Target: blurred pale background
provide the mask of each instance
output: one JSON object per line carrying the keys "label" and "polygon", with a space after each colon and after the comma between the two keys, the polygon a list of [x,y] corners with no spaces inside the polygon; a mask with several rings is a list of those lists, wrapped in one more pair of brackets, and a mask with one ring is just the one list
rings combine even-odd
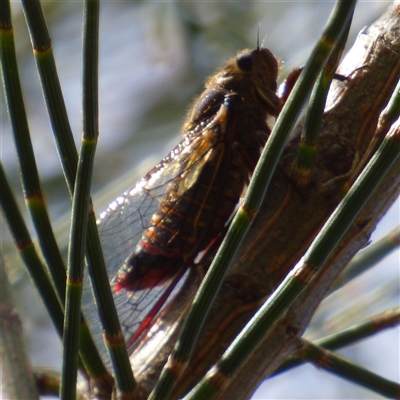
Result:
{"label": "blurred pale background", "polygon": [[[303,64],[322,30],[334,3],[324,2],[143,2],[126,2],[102,2],[101,9],[100,65],[100,138],[95,166],[93,188],[96,211],[101,211],[116,196],[134,184],[136,180],[161,159],[180,139],[180,127],[195,95],[201,92],[204,80],[240,49],[256,47],[257,30],[260,25],[260,38],[282,62],[282,78],[294,66]],[[60,243],[66,244],[69,203],[44,104],[20,4],[12,2],[17,48],[26,103],[37,159],[53,220],[57,222]],[[326,320],[321,326],[322,315],[315,318],[317,328],[310,335],[322,335],[335,331],[367,316],[399,304],[399,253],[394,253],[377,268],[365,274],[342,291],[321,312]],[[73,132],[78,144],[81,130],[81,71],[82,3],[69,1],[43,1],[43,5],[49,28],[62,87]],[[254,399],[373,399],[379,396],[306,365],[267,382],[254,394]],[[26,277],[17,271],[13,276],[19,306],[24,318],[29,351],[34,365],[48,365],[60,368],[60,345]],[[393,380],[399,380],[399,330],[394,328],[362,344],[346,349],[342,354]],[[18,168],[3,97],[1,101],[1,158],[18,194]],[[359,31],[377,18],[390,3],[386,2],[361,2],[357,7],[350,39],[350,44]],[[391,210],[374,234],[375,239],[399,224],[399,207],[398,202]],[[351,303],[353,308],[348,312],[346,321],[331,323],[335,314],[349,308]],[[386,296],[372,291],[378,279],[388,286]],[[2,224],[2,242],[6,251],[9,246],[7,228]]]}

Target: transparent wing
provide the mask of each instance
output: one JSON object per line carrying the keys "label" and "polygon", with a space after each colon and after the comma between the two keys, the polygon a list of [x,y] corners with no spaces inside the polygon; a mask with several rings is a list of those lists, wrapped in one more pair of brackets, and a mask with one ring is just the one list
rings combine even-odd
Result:
{"label": "transparent wing", "polygon": [[204,165],[212,154],[214,142],[205,140],[201,134],[193,138],[187,138],[172,150],[170,154],[165,158],[132,188],[114,200],[100,216],[98,223],[106,264],[111,279],[134,250],[144,230],[150,226],[152,217],[166,193],[169,183],[174,180],[179,180],[179,188],[178,193],[183,193],[194,184]]}
{"label": "transparent wing", "polygon": [[[145,229],[149,227],[152,218],[166,192],[171,181],[178,179],[181,192],[187,189],[193,184],[212,153],[214,142],[204,138],[201,131],[198,135],[186,138],[132,188],[114,200],[104,212],[99,215],[98,226],[106,265],[110,281],[114,283],[117,272],[124,262],[133,252]],[[166,297],[172,299],[170,292],[176,293],[184,280],[179,283],[177,279],[152,288],[135,291],[129,291],[122,290],[117,293],[113,293],[126,342],[132,345],[133,339],[143,323],[152,314],[151,318],[165,305]],[[96,310],[88,289],[86,287],[83,300],[83,309],[98,343],[106,354],[101,337],[101,329]],[[182,278],[185,270],[177,274]]]}

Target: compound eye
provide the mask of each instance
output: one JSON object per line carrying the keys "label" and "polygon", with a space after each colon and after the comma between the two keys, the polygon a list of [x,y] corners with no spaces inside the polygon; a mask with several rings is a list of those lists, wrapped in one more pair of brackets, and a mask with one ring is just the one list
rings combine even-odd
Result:
{"label": "compound eye", "polygon": [[251,71],[251,70],[253,66],[253,57],[252,53],[248,52],[250,53],[245,53],[238,56],[236,60],[237,67],[244,71],[248,72]]}

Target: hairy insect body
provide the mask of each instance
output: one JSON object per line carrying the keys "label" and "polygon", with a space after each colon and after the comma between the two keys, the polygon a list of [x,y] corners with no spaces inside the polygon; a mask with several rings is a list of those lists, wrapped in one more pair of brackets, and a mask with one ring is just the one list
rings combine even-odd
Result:
{"label": "hairy insect body", "polygon": [[183,141],[141,181],[141,192],[157,199],[157,204],[135,248],[118,273],[116,289],[138,290],[158,285],[171,278],[179,269],[189,267],[200,252],[205,250],[221,233],[229,222],[248,183],[270,131],[266,122],[268,115],[276,116],[280,109],[280,101],[276,94],[278,66],[275,57],[264,47],[251,51],[245,50],[232,60],[218,73],[207,81],[205,90],[195,104],[183,128]]}

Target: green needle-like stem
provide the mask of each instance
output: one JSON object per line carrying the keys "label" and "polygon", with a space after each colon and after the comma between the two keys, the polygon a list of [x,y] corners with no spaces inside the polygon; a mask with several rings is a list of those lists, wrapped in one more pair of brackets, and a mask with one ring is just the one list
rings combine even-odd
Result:
{"label": "green needle-like stem", "polygon": [[331,83],[340,60],[344,48],[346,43],[351,24],[352,18],[350,18],[342,34],[319,76],[316,84],[311,94],[309,105],[304,125],[298,152],[297,165],[294,171],[294,178],[298,187],[305,188],[310,185],[310,176],[317,150],[317,143],[321,126],[322,119],[327,97]]}
{"label": "green needle-like stem", "polygon": [[21,173],[21,182],[27,207],[30,212],[38,236],[41,249],[52,277],[60,299],[63,301],[65,294],[65,266],[53,232],[49,215],[46,207],[44,195],[42,191],[31,139],[21,86],[15,50],[13,29],[11,21],[10,3],[6,0],[2,0],[0,12],[1,68],[6,100],[9,112]]}
{"label": "green needle-like stem", "polygon": [[[64,303],[65,295],[66,278],[65,267],[52,231],[51,224],[45,206],[44,197],[42,193],[33,153],[25,110],[19,80],[14,47],[10,8],[8,1],[2,0],[1,4],[2,10],[1,14],[2,22],[1,41],[3,71],[10,116],[16,141],[21,167],[25,198],[32,215],[38,234],[39,241],[55,286],[60,303]],[[96,349],[90,337],[86,332],[82,355],[85,360],[84,364],[89,368],[91,376],[101,376],[107,373],[99,356],[96,357]],[[88,331],[82,327],[82,332]]]}
{"label": "green needle-like stem", "polygon": [[395,382],[386,379],[356,364],[337,354],[317,346],[307,341],[303,341],[305,344],[303,355],[304,360],[311,362],[320,368],[324,369],[341,377],[361,385],[374,391],[387,398],[394,399],[398,399],[400,395],[400,385]]}
{"label": "green needle-like stem", "polygon": [[[383,330],[392,328],[400,324],[400,309],[392,309],[372,317],[365,321],[350,327],[342,331],[320,339],[315,341],[314,345],[318,346],[324,349],[333,351],[356,343],[362,340],[364,340],[383,331]],[[306,361],[302,358],[303,348],[296,356],[290,357],[275,371],[274,375],[278,374],[300,365]]]}
{"label": "green needle-like stem", "polygon": [[[55,64],[51,43],[40,4],[39,0],[23,0],[22,2],[27,23],[30,32],[34,53],[38,68],[45,99],[64,173],[71,196],[73,195],[78,161],[78,157],[63,98]],[[96,218],[93,211],[89,216],[87,236],[86,257],[88,263],[94,294],[101,318],[101,322],[105,333],[106,343],[109,349],[117,377],[126,375],[121,379],[126,382],[121,387],[131,387],[131,377],[132,373],[125,347],[123,343],[123,337],[110,287],[96,224]],[[99,356],[97,355],[98,362],[92,363],[92,368],[97,376],[106,374],[106,370]],[[113,344],[118,341],[118,350]],[[101,369],[99,373],[95,370],[96,366]],[[121,352],[125,352],[125,356],[120,356]]]}
{"label": "green needle-like stem", "polygon": [[394,122],[400,115],[400,78],[396,87],[391,97],[389,102],[385,108],[380,115],[378,122],[378,126],[365,154],[362,159],[352,173],[351,177],[349,179],[346,183],[343,188],[343,193],[345,193],[352,184],[361,171],[372,156],[373,155]]}
{"label": "green needle-like stem", "polygon": [[32,241],[28,230],[16,202],[10,186],[6,177],[2,164],[0,164],[0,184],[1,188],[0,195],[0,203],[3,213],[8,224],[15,243],[20,254],[27,268],[28,272],[36,287],[41,297],[60,338],[62,338],[63,326],[63,310],[60,302],[56,295],[53,287],[43,264],[38,254]]}
{"label": "green needle-like stem", "polygon": [[[79,343],[79,322],[83,284],[84,255],[87,233],[88,215],[93,216],[93,211],[89,208],[91,203],[90,196],[90,189],[95,151],[97,144],[99,131],[98,124],[98,47],[99,25],[99,11],[100,5],[99,1],[85,1],[84,18],[83,74],[83,135],[74,190],[72,209],[72,219],[68,260],[66,306],[64,330],[63,370],[60,393],[62,399],[76,399],[77,364]],[[113,357],[119,356],[120,362],[116,363],[118,390],[125,395],[132,393],[135,385],[123,338],[119,343],[115,343],[112,352]]]}
{"label": "green needle-like stem", "polygon": [[331,293],[337,290],[355,278],[375,265],[400,246],[400,225],[379,240],[375,242],[355,255],[346,268],[341,274],[331,288]]}
{"label": "green needle-like stem", "polygon": [[68,254],[67,287],[66,293],[64,331],[63,366],[60,393],[61,399],[76,399],[77,366],[79,343],[79,336],[81,301],[83,286],[84,257],[90,200],[90,191],[93,168],[94,157],[98,139],[98,89],[97,82],[99,11],[99,2],[85,2],[84,60],[83,127],[83,135],[78,163],[77,177],[75,182],[72,206],[72,218]]}

